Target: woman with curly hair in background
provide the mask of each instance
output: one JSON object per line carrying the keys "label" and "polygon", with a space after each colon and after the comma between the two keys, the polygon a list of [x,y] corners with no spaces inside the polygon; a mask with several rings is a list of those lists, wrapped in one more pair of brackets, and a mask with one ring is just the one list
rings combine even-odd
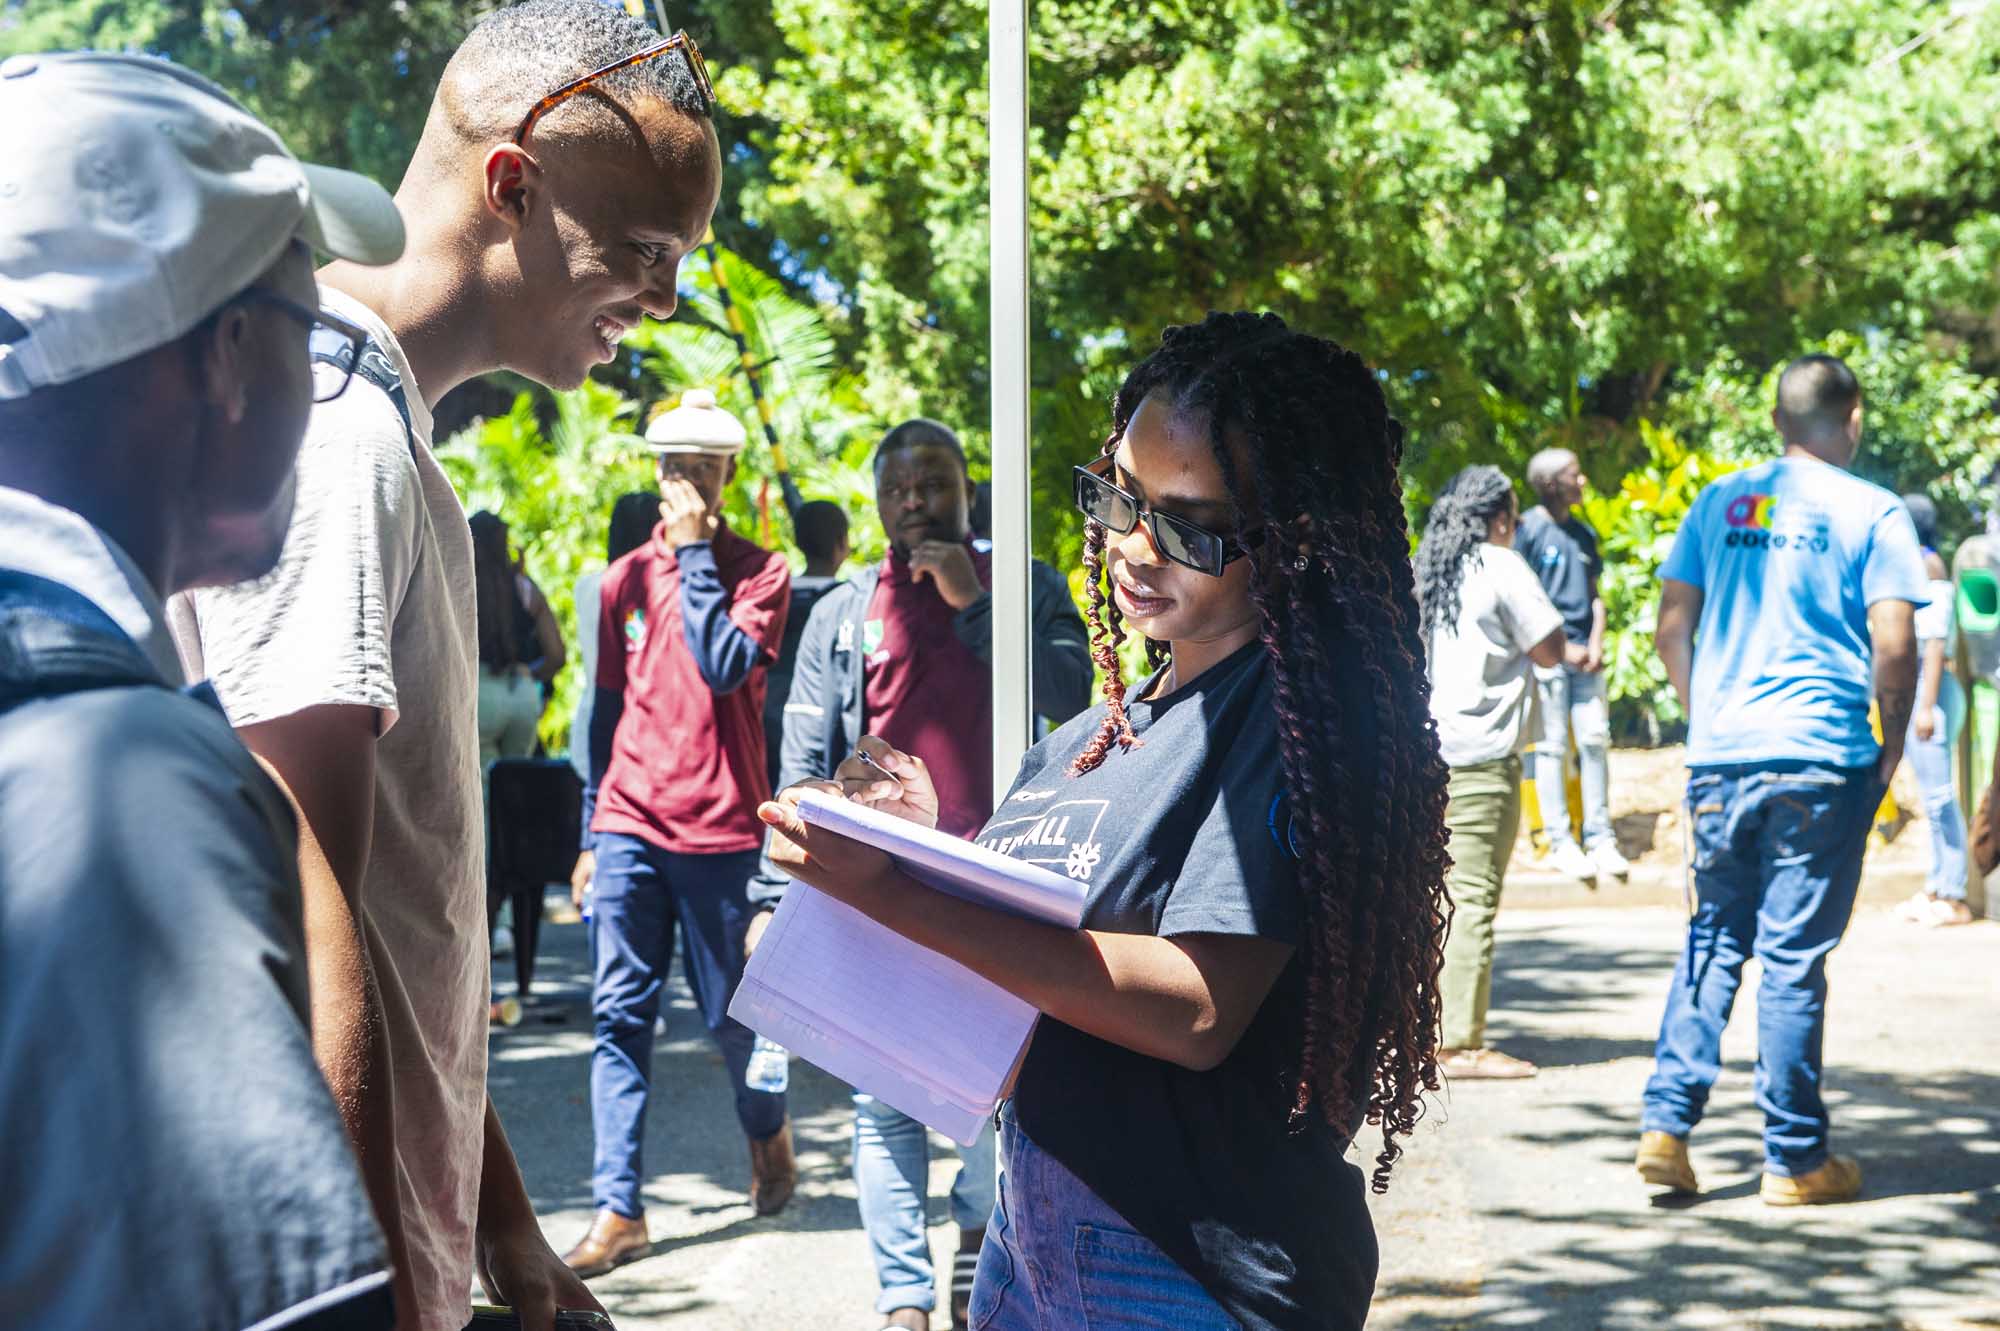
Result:
{"label": "woman with curly hair in background", "polygon": [[[1094,654],[1105,674],[1105,700],[1036,746],[980,843],[1088,881],[1084,929],[1062,930],[915,887],[874,850],[801,823],[792,791],[762,808],[778,857],[799,877],[1015,993],[1044,1013],[1000,1116],[1005,1175],[972,1296],[975,1329],[1049,1326],[1316,1329],[1361,1327],[1372,1295],[1377,1253],[1360,1170],[1343,1158],[1365,1118],[1384,1129],[1373,1182],[1380,1191],[1436,1080],[1437,975],[1446,924],[1443,769],[1431,723],[1398,473],[1402,433],[1360,357],[1266,315],[1212,314],[1200,324],[1173,328],[1119,390],[1103,455],[1078,471]],[[861,747],[893,780],[853,757],[838,772],[845,793],[922,822],[936,810],[922,760],[866,738]],[[1116,655],[1129,627],[1144,636],[1154,672],[1128,693]]]}
{"label": "woman with curly hair in background", "polygon": [[1521,814],[1521,752],[1529,739],[1536,699],[1529,663],[1549,668],[1562,660],[1565,641],[1562,617],[1513,545],[1519,506],[1510,480],[1497,467],[1480,465],[1464,468],[1447,483],[1429,514],[1414,562],[1441,754],[1450,771],[1448,812],[1452,864],[1450,886],[1455,912],[1442,975],[1441,1069],[1449,1079],[1515,1079],[1535,1076],[1535,1065],[1485,1045],[1494,945],[1493,923]]}

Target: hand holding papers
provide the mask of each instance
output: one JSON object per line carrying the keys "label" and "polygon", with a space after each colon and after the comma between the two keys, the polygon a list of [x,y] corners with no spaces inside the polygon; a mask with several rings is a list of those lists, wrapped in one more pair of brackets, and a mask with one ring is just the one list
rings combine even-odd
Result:
{"label": "hand holding papers", "polygon": [[[731,1016],[823,1069],[966,1145],[976,1137],[1031,1036],[1037,1013],[1027,1004],[966,968],[911,941],[804,883],[794,883],[758,945],[730,1007]],[[1079,927],[1084,905],[1085,885],[848,799],[811,789],[798,796],[798,812],[806,823],[873,846],[920,884],[986,905],[1067,928]]]}

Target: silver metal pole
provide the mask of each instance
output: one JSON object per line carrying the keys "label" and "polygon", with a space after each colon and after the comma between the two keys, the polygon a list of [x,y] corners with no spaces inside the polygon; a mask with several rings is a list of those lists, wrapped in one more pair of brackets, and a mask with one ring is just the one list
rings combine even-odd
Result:
{"label": "silver metal pole", "polygon": [[995,797],[1008,790],[1032,733],[1030,650],[1029,359],[1028,90],[1026,0],[989,0],[989,50],[990,347],[992,459],[992,658]]}

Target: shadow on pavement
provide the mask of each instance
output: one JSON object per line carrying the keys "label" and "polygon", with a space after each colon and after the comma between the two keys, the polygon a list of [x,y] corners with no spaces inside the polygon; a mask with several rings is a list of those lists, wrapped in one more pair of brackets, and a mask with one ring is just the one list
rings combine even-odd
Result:
{"label": "shadow on pavement", "polygon": [[1496,944],[1492,1004],[1495,1013],[1558,1014],[1580,1008],[1593,1010],[1628,1000],[1637,992],[1664,994],[1684,935],[1678,931],[1661,936],[1657,947],[1601,948],[1589,939],[1559,928],[1532,927],[1503,933]]}
{"label": "shadow on pavement", "polygon": [[[1432,1254],[1384,1275],[1371,1325],[1416,1329],[1508,1327],[1564,1331],[1653,1331],[1662,1327],[1900,1328],[1933,1325],[1935,1316],[2000,1300],[2000,1070],[1964,1051],[1978,1066],[1901,1072],[1831,1062],[1824,1079],[1836,1150],[1859,1157],[1866,1175],[1863,1197],[1846,1206],[1775,1210],[1758,1201],[1763,1118],[1751,1092],[1749,1066],[1732,1059],[1692,1143],[1693,1163],[1707,1191],[1694,1200],[1655,1205],[1630,1166],[1653,1044],[1635,1031],[1655,1021],[1681,938],[1677,928],[1626,937],[1620,947],[1564,927],[1531,926],[1499,938],[1493,1002],[1499,1044],[1548,1070],[1538,1081],[1458,1088],[1444,1102],[1443,1137],[1460,1173],[1432,1165],[1431,1196],[1403,1199],[1405,1243],[1438,1233],[1464,1252]],[[1755,1023],[1754,981],[1737,1002],[1736,1023]],[[1913,945],[1917,940],[1886,933],[1870,943],[1879,950]]]}
{"label": "shadow on pavement", "polygon": [[[1962,1246],[1943,1248],[1939,1240],[1993,1229],[1992,1198],[1941,1205],[1921,1223],[1878,1228],[1835,1223],[1816,1212],[1642,1215],[1621,1208],[1493,1213],[1562,1229],[1569,1236],[1560,1249],[1528,1254],[1481,1282],[1388,1281],[1377,1292],[1378,1303],[1411,1299],[1460,1305],[1406,1310],[1393,1324],[1404,1329],[1485,1326],[1576,1328],[1657,1326],[1699,1312],[1704,1326],[1896,1326],[1903,1323],[1887,1314],[1886,1290],[1916,1291],[1935,1306],[1993,1298],[1991,1270],[1967,1262]],[[1649,1230],[1635,1251],[1634,1226]]]}

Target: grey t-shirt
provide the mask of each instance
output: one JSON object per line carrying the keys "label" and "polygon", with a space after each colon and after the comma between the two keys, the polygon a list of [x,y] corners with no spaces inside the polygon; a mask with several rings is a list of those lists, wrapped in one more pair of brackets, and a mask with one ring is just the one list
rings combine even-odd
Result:
{"label": "grey t-shirt", "polygon": [[1460,587],[1460,611],[1455,623],[1439,626],[1431,636],[1428,665],[1432,684],[1431,712],[1438,726],[1441,755],[1448,766],[1463,767],[1504,759],[1524,748],[1534,716],[1535,696],[1528,652],[1562,626],[1563,619],[1521,557],[1513,549],[1482,542],[1466,556]]}
{"label": "grey t-shirt", "polygon": [[[1297,1132],[1290,1131],[1291,1087],[1303,1050],[1305,962],[1297,952],[1229,1057],[1204,1073],[1136,1053],[1043,1016],[1015,1084],[1014,1105],[1021,1130],[1186,1269],[1249,1331],[1359,1327],[1365,1319],[1375,1276],[1376,1249],[1359,1170],[1343,1158],[1347,1140],[1314,1111]],[[1224,934],[1302,943],[1305,909],[1293,866],[1294,825],[1284,787],[1273,687],[1262,644],[1253,642],[1161,701],[1131,703],[1130,721],[1144,744],[1112,752],[1088,775],[1070,776],[1069,767],[1104,721],[1104,707],[1087,710],[1034,748],[978,843],[1089,883],[1084,926],[1097,931],[1157,935]]]}

